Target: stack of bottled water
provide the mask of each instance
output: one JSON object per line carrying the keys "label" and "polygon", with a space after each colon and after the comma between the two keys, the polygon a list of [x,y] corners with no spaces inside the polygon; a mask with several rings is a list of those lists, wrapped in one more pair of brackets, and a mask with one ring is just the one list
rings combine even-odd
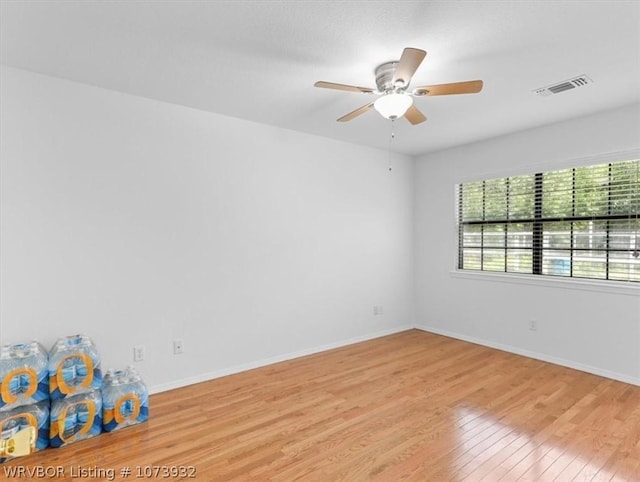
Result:
{"label": "stack of bottled water", "polygon": [[46,448],[49,444],[49,401],[45,400],[34,404],[26,405],[6,411],[0,411],[0,463],[15,457],[23,456]]}
{"label": "stack of bottled water", "polygon": [[58,339],[49,354],[48,369],[51,403],[50,446],[57,447],[95,436],[101,432],[102,420],[102,400],[100,390],[102,383],[102,377],[98,352],[91,339],[83,335],[76,335]]}
{"label": "stack of bottled water", "polygon": [[57,447],[98,435],[102,430],[111,431],[146,421],[149,415],[149,398],[147,388],[137,371],[131,365],[124,370],[109,370],[103,381],[98,352],[92,340],[83,334],[58,339],[49,353],[36,341],[26,344],[7,345],[0,347],[0,463],[15,457],[26,455],[50,446]]}
{"label": "stack of bottled water", "polygon": [[96,347],[90,338],[84,335],[75,335],[58,339],[50,351],[48,367],[51,400],[54,400],[81,393],[85,393],[100,389],[102,384],[102,378],[100,366],[100,358]]}
{"label": "stack of bottled water", "polygon": [[93,437],[101,433],[102,419],[102,402],[99,389],[79,394],[52,401],[51,406],[50,442],[51,447],[60,447],[67,444]]}
{"label": "stack of bottled water", "polygon": [[26,344],[5,345],[0,348],[0,463],[11,458],[28,454],[47,447],[49,431],[49,394],[47,364],[48,358],[46,350],[37,341]]}
{"label": "stack of bottled water", "polygon": [[148,394],[147,387],[134,367],[130,366],[125,370],[109,370],[105,376],[102,389],[103,405],[103,430],[111,431],[146,421],[149,413]]}

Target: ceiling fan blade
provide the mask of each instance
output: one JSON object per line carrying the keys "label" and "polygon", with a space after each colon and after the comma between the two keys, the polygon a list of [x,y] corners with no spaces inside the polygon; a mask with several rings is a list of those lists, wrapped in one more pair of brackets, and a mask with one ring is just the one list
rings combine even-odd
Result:
{"label": "ceiling fan blade", "polygon": [[375,89],[366,87],[361,87],[335,83],[322,81],[319,81],[314,84],[315,87],[326,88],[345,91],[352,92],[361,93],[365,93],[369,94],[375,92]]}
{"label": "ceiling fan blade", "polygon": [[428,95],[426,96],[461,94],[476,93],[481,91],[483,87],[483,80],[474,80],[472,81],[454,83],[442,84],[420,87],[416,88],[413,93],[417,96]]}
{"label": "ceiling fan blade", "polygon": [[373,103],[370,103],[359,108],[337,119],[338,122],[346,122],[351,120],[358,116],[363,114],[368,111],[373,107]]}
{"label": "ceiling fan blade", "polygon": [[397,86],[399,82],[406,87],[410,82],[414,74],[426,55],[426,52],[422,50],[413,48],[405,48],[396,68],[392,83]]}
{"label": "ceiling fan blade", "polygon": [[414,105],[411,105],[407,111],[404,116],[412,125],[415,125],[423,122],[427,120],[426,116]]}

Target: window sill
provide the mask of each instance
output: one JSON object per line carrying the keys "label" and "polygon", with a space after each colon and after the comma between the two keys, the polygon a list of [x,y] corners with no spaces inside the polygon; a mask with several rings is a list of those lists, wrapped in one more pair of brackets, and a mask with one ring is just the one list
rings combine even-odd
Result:
{"label": "window sill", "polygon": [[521,284],[564,289],[568,289],[635,296],[640,296],[640,284],[630,282],[614,281],[605,281],[535,275],[518,274],[467,270],[454,270],[449,273],[452,278],[469,279],[480,281],[502,282],[512,284]]}

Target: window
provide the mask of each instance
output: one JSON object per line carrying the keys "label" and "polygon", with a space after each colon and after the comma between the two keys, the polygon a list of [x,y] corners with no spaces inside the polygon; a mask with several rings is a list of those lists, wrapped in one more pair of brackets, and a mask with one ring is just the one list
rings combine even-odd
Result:
{"label": "window", "polygon": [[640,282],[640,159],[465,183],[457,185],[458,213],[458,269]]}

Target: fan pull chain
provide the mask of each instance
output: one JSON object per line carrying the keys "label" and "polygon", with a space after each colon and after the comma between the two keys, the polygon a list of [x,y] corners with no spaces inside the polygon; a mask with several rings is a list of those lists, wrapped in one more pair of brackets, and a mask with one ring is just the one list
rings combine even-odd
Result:
{"label": "fan pull chain", "polygon": [[388,155],[389,153],[389,165],[388,169],[390,173],[392,170],[392,143],[395,139],[395,134],[394,130],[395,124],[395,120],[391,120],[391,128],[389,142]]}

